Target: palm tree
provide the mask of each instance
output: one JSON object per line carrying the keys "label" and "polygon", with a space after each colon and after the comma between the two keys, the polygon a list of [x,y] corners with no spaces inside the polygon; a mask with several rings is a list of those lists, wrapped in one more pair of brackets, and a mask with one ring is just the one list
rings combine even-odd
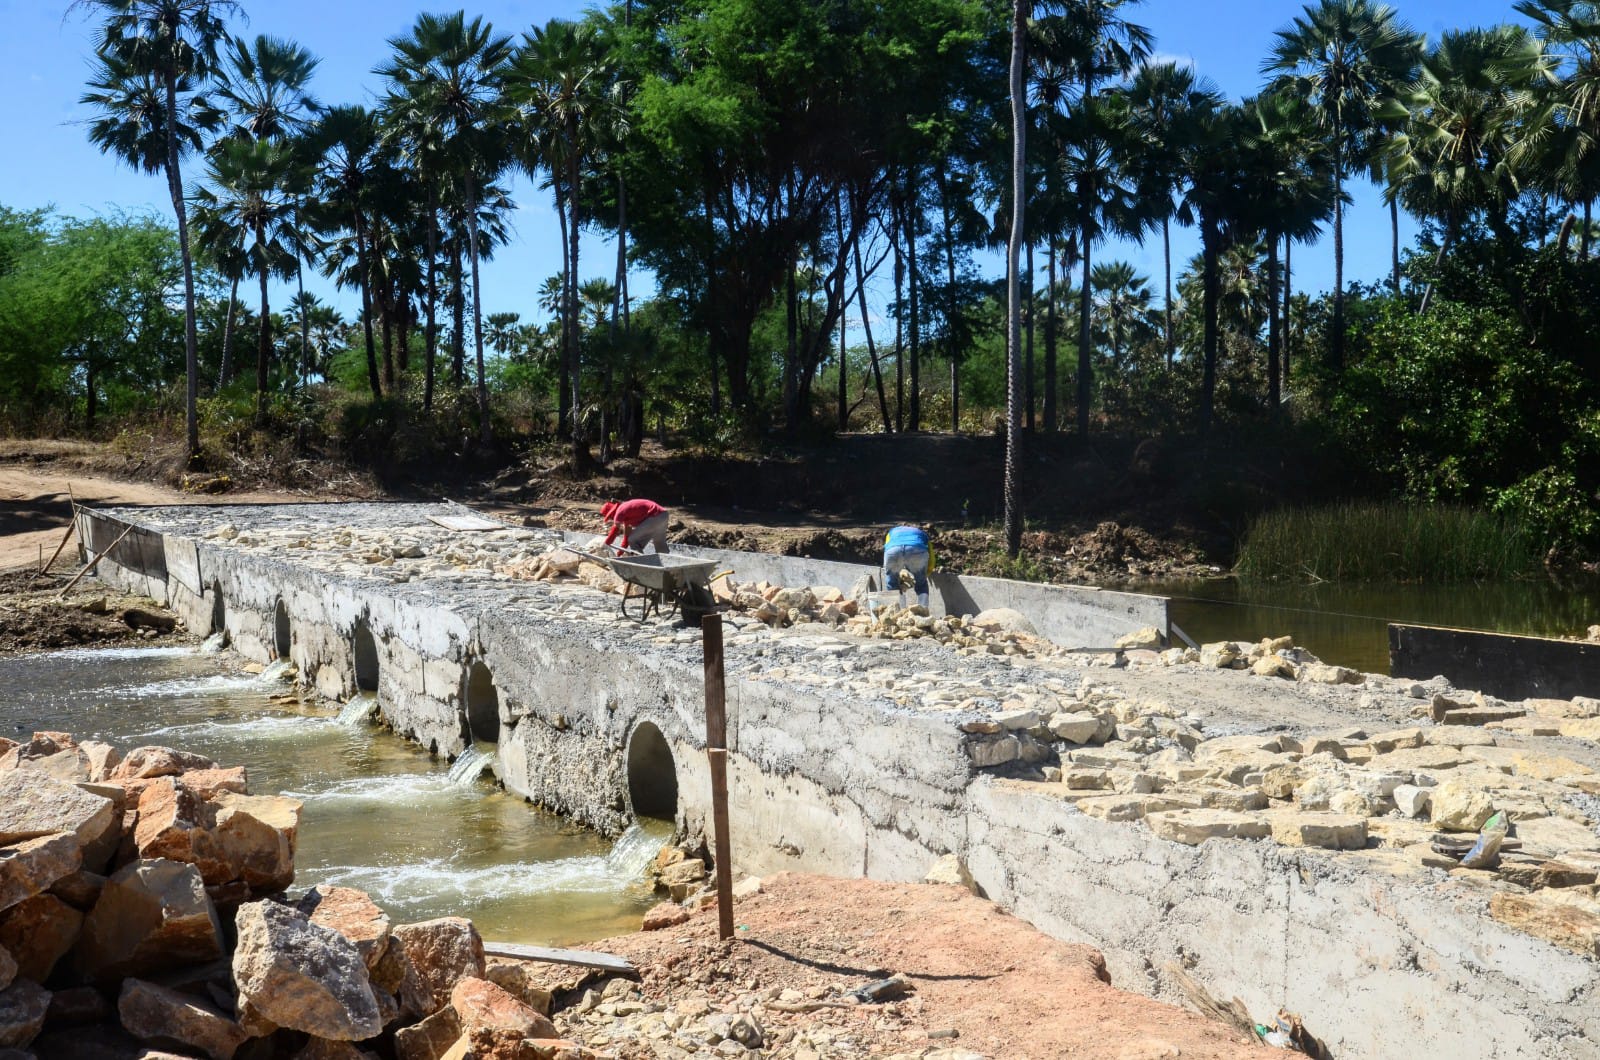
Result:
{"label": "palm tree", "polygon": [[581,180],[602,141],[615,101],[616,83],[604,43],[591,24],[555,19],[526,35],[507,74],[506,98],[523,113],[525,167],[542,166],[550,170],[559,212],[565,206],[563,272],[566,283],[563,318],[567,345],[565,374],[570,380],[572,455],[575,467],[586,467],[589,457],[582,416],[575,411],[581,407],[581,372],[578,286]]}
{"label": "palm tree", "polygon": [[198,362],[193,265],[181,169],[181,156],[202,146],[205,133],[216,125],[216,112],[198,91],[216,65],[217,51],[225,33],[224,19],[239,8],[232,0],[74,0],[73,9],[84,7],[104,15],[88,92],[80,100],[100,112],[89,124],[89,141],[134,168],[147,173],[164,173],[176,219],[184,279],[186,391],[186,450],[191,462],[198,454]]}
{"label": "palm tree", "polygon": [[[1438,254],[1440,261],[1469,219],[1481,215],[1506,247],[1515,243],[1506,214],[1523,182],[1514,163],[1526,129],[1528,110],[1534,96],[1528,90],[1549,73],[1550,63],[1535,37],[1519,26],[1446,32],[1422,61],[1417,84],[1390,106],[1403,114],[1404,126],[1387,142],[1388,167],[1399,186],[1399,196],[1416,213],[1439,220],[1444,230]],[[1418,312],[1426,312],[1434,288],[1430,282]]]}
{"label": "palm tree", "polygon": [[294,194],[290,191],[292,156],[288,148],[268,141],[224,140],[208,156],[207,183],[194,191],[196,237],[200,243],[216,248],[220,256],[237,255],[259,282],[260,312],[257,369],[257,421],[264,425],[272,345],[268,282],[272,275],[291,276],[294,258],[286,243],[296,211]]}
{"label": "palm tree", "polygon": [[490,347],[503,357],[507,356],[520,345],[522,330],[519,326],[520,314],[515,312],[499,312],[490,314],[485,317],[487,328],[487,341]]}
{"label": "palm tree", "polygon": [[1558,76],[1554,125],[1558,131],[1550,154],[1554,160],[1556,184],[1569,201],[1584,207],[1580,239],[1580,256],[1586,260],[1590,254],[1593,202],[1600,197],[1600,6],[1590,0],[1518,0],[1514,9],[1532,22],[1556,66],[1554,73]]}
{"label": "palm tree", "polygon": [[[323,270],[337,277],[342,285],[354,285],[359,291],[370,389],[375,400],[382,397],[372,319],[370,230],[386,168],[379,158],[380,132],[373,114],[360,106],[338,106],[325,112],[309,135],[309,148],[317,157],[315,181],[316,224],[324,231],[349,234],[343,239],[335,238],[327,243],[328,254]],[[347,245],[354,268],[340,269],[338,250],[342,244]]]}
{"label": "palm tree", "polygon": [[1007,424],[1003,488],[1004,526],[1007,554],[1014,559],[1020,554],[1022,527],[1020,461],[1022,403],[1021,356],[1021,304],[1019,286],[1020,253],[1025,233],[1027,99],[1024,81],[1025,41],[1030,4],[1029,0],[1013,0],[1009,85],[1012,124],[1011,199],[1012,214],[1007,251]]}
{"label": "palm tree", "polygon": [[1144,64],[1136,73],[1127,91],[1133,130],[1140,146],[1137,155],[1143,212],[1157,219],[1162,231],[1164,271],[1164,336],[1168,368],[1172,366],[1175,352],[1170,223],[1179,217],[1173,195],[1181,179],[1178,138],[1189,113],[1196,108],[1216,108],[1223,98],[1211,82],[1197,77],[1192,68],[1168,62]]}
{"label": "palm tree", "polygon": [[409,36],[392,38],[388,43],[396,55],[376,71],[390,82],[390,109],[409,111],[415,119],[437,125],[440,145],[457,160],[457,170],[463,178],[464,210],[468,233],[481,442],[487,446],[492,442],[483,351],[484,343],[480,277],[479,204],[484,182],[492,181],[505,164],[496,121],[504,66],[512,55],[511,38],[497,34],[479,17],[468,22],[463,12],[443,16],[428,14],[419,15]]}
{"label": "palm tree", "polygon": [[1132,325],[1148,316],[1150,309],[1150,292],[1145,278],[1138,275],[1133,265],[1122,260],[1095,265],[1091,274],[1092,300],[1099,321],[1111,344],[1113,368],[1120,371],[1123,341]]}
{"label": "palm tree", "polygon": [[1330,325],[1330,359],[1335,370],[1342,370],[1344,355],[1344,280],[1343,184],[1345,176],[1363,156],[1366,135],[1373,127],[1373,112],[1412,67],[1421,42],[1388,5],[1367,0],[1321,0],[1316,8],[1308,5],[1301,16],[1276,34],[1278,40],[1263,70],[1280,75],[1294,90],[1311,99],[1331,152],[1334,189],[1334,246],[1335,268],[1333,309]]}

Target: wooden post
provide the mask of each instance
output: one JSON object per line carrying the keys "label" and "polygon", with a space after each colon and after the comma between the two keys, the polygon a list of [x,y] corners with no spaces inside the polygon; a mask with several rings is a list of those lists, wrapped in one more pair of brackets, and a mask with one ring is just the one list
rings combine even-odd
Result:
{"label": "wooden post", "polygon": [[720,937],[725,940],[734,937],[734,925],[728,804],[724,659],[721,615],[713,612],[702,617],[708,760],[711,774],[716,876]]}
{"label": "wooden post", "polygon": [[[60,555],[72,537],[76,526],[76,514],[75,510],[65,534],[48,562],[42,562],[40,567],[34,579],[30,579],[30,584],[39,577],[44,576]],[[41,560],[42,558],[42,543],[41,545]]]}
{"label": "wooden post", "polygon": [[113,550],[126,537],[135,529],[135,525],[130,523],[106,549],[96,554],[92,560],[60,590],[58,597],[62,598],[84,577],[94,570],[100,561]]}

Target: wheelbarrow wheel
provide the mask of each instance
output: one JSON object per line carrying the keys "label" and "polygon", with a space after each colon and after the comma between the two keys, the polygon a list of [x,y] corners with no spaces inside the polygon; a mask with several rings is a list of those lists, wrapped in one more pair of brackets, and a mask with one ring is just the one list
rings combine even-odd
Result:
{"label": "wheelbarrow wheel", "polygon": [[[660,610],[660,594],[647,588],[640,588],[639,594],[634,594],[635,585],[625,582],[620,607],[623,617],[642,623],[649,619],[652,610],[659,614]],[[637,616],[629,612],[629,600],[638,600],[638,612]]]}
{"label": "wheelbarrow wheel", "polygon": [[691,583],[684,587],[681,597],[681,612],[685,624],[697,625],[703,616],[717,612],[716,600],[707,584]]}

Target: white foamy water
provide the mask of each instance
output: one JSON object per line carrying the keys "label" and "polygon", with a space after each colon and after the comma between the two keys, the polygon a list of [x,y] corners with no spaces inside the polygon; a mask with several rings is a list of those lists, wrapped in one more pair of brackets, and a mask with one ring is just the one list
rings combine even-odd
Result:
{"label": "white foamy water", "polygon": [[337,716],[337,723],[342,726],[351,727],[360,727],[368,721],[378,705],[374,694],[362,692],[343,706]]}
{"label": "white foamy water", "polygon": [[161,646],[157,647],[92,648],[63,649],[39,654],[31,657],[38,659],[61,660],[90,660],[97,661],[156,659],[192,655],[195,649],[185,646]]}
{"label": "white foamy water", "polygon": [[291,715],[287,716],[263,716],[238,720],[212,720],[167,726],[148,731],[134,738],[147,742],[163,743],[180,748],[221,738],[231,740],[249,739],[258,740],[315,740],[331,723],[332,719]]}
{"label": "white foamy water", "polygon": [[625,880],[637,879],[643,875],[670,837],[665,825],[657,822],[655,827],[648,827],[636,821],[617,840],[605,859],[607,872],[617,878]]}
{"label": "white foamy water", "polygon": [[456,800],[461,796],[461,789],[442,773],[410,773],[339,780],[324,784],[315,783],[283,791],[282,794],[308,802],[362,802],[398,807],[416,807],[427,801]]}
{"label": "white foamy water", "polygon": [[470,786],[476,782],[483,772],[494,764],[497,758],[497,749],[491,746],[474,745],[466,749],[452,765],[448,773],[448,779],[451,784],[462,786]]}

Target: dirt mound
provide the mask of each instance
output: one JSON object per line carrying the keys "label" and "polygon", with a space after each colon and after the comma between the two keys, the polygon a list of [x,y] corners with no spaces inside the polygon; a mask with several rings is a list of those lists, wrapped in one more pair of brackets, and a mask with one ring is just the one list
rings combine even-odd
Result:
{"label": "dirt mound", "polygon": [[88,646],[107,647],[134,644],[164,644],[183,639],[185,635],[171,614],[152,607],[148,600],[104,589],[101,585],[89,583],[64,600],[57,598],[60,581],[57,575],[35,581],[30,571],[0,575],[0,655]]}

